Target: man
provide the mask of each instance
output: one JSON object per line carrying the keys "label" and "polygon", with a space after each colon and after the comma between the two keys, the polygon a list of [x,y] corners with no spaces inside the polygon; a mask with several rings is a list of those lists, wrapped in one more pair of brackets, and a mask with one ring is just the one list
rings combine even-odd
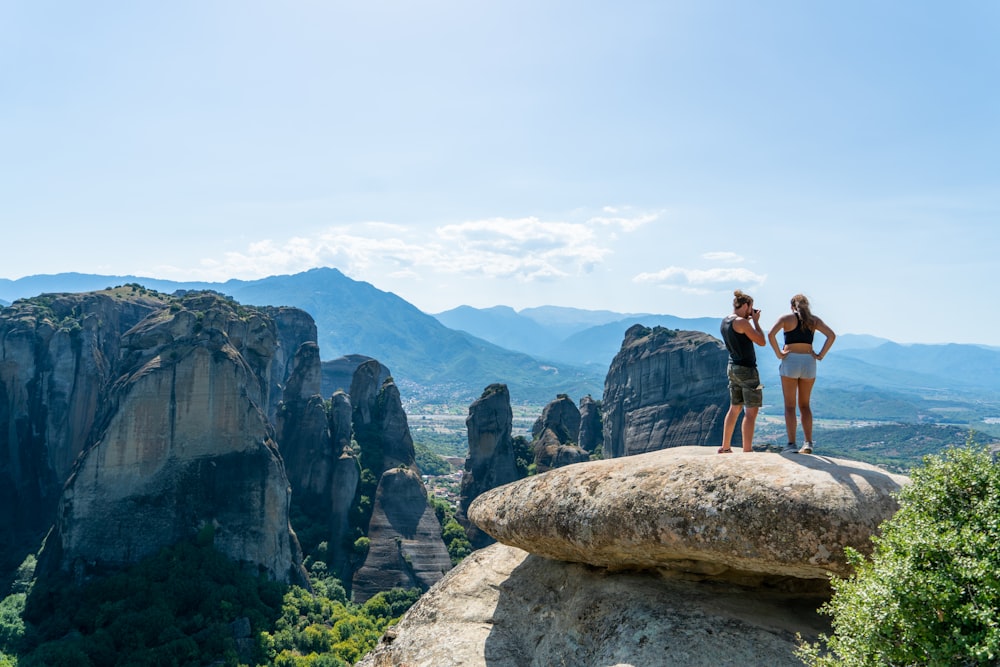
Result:
{"label": "man", "polygon": [[723,442],[717,453],[731,453],[731,440],[740,411],[745,410],[741,429],[743,452],[751,452],[756,418],[762,403],[762,389],[757,368],[754,344],[763,347],[766,343],[765,336],[759,325],[760,310],[753,308],[753,298],[739,290],[735,290],[733,303],[734,311],[721,322],[721,334],[730,356],[727,371],[729,382],[731,404],[724,421]]}

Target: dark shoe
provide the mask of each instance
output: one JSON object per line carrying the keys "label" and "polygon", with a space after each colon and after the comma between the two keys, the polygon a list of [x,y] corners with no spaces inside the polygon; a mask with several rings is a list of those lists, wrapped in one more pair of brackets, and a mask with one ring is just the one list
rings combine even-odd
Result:
{"label": "dark shoe", "polygon": [[788,443],[782,451],[782,453],[798,453],[800,448],[794,443]]}
{"label": "dark shoe", "polygon": [[718,454],[732,453],[733,450],[730,448],[726,448],[720,447],[717,451]]}

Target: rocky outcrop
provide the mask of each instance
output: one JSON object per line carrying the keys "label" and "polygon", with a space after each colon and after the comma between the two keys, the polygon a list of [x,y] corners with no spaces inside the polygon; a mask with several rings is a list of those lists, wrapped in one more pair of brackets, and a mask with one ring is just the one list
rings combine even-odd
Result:
{"label": "rocky outcrop", "polygon": [[605,458],[619,457],[683,445],[713,445],[721,442],[723,420],[729,404],[726,370],[728,358],[724,345],[718,340],[704,333],[635,325],[626,332],[621,349],[612,362],[607,375],[602,403]]}
{"label": "rocky outcrop", "polygon": [[333,469],[343,450],[337,450],[332,443],[327,412],[319,388],[320,363],[318,346],[310,341],[300,345],[294,357],[294,362],[283,393],[283,399],[278,406],[276,422],[277,441],[284,461],[287,475],[299,502],[309,505],[320,504],[326,506],[333,492],[332,487]]}
{"label": "rocky outcrop", "polygon": [[578,444],[581,448],[590,453],[603,449],[603,427],[600,404],[589,395],[581,399],[579,407],[580,417],[580,434]]}
{"label": "rocky outcrop", "polygon": [[830,633],[828,622],[815,611],[820,601],[814,598],[795,598],[766,588],[749,593],[737,586],[632,572],[611,573],[579,564],[550,560],[500,543],[472,553],[412,606],[395,627],[388,629],[378,645],[358,663],[358,667],[503,667],[598,666],[635,667],[671,666],[698,667],[742,666],[801,667],[802,663],[794,654],[797,633],[814,642],[821,632]]}
{"label": "rocky outcrop", "polygon": [[93,433],[104,394],[118,373],[116,363],[121,353],[121,335],[148,315],[164,307],[170,298],[133,285],[86,294],[49,294],[17,302],[0,312],[0,509],[0,579],[20,563],[27,554],[36,552],[41,539],[53,523],[59,495],[77,457],[93,442]]}
{"label": "rocky outcrop", "polygon": [[354,573],[352,585],[354,600],[363,601],[380,591],[397,586],[429,588],[452,565],[441,535],[441,526],[427,499],[427,493],[416,465],[413,443],[398,389],[390,377],[378,384],[383,366],[374,359],[361,364],[355,372],[351,387],[352,420],[355,437],[360,447],[361,467],[377,478],[372,514],[368,526],[369,550],[362,566]]}
{"label": "rocky outcrop", "polygon": [[403,409],[399,391],[391,377],[381,380],[383,366],[375,359],[361,364],[356,370],[351,384],[350,397],[352,408],[352,421],[355,437],[361,448],[362,466],[372,471],[376,478],[385,471],[402,465],[416,470],[414,449],[406,415]]}
{"label": "rocky outcrop", "polygon": [[555,400],[546,405],[541,416],[537,419],[532,428],[534,460],[538,474],[550,469],[589,460],[589,453],[578,446],[581,416],[578,408],[566,394],[559,394]]}
{"label": "rocky outcrop", "polygon": [[497,540],[546,557],[616,569],[664,568],[731,577],[770,577],[826,580],[830,572],[843,576],[850,571],[843,549],[847,545],[862,553],[870,553],[870,537],[897,508],[894,495],[907,479],[856,461],[786,454],[758,453],[721,457],[704,447],[681,447],[628,458],[596,461],[529,478],[483,494],[471,506],[468,517]]}
{"label": "rocky outcrop", "polygon": [[381,477],[369,529],[370,548],[364,563],[354,576],[353,599],[362,603],[377,593],[394,587],[427,589],[439,580],[452,566],[450,557],[441,537],[441,526],[427,499],[427,492],[417,472],[405,467],[399,467],[385,472]]}
{"label": "rocky outcrop", "polygon": [[460,494],[460,500],[456,518],[463,526],[473,546],[479,548],[492,542],[492,538],[482,532],[466,518],[466,513],[471,502],[479,495],[485,491],[515,480],[519,477],[515,460],[511,433],[513,417],[507,385],[494,383],[486,388],[480,398],[470,405],[466,422],[469,446],[469,453],[466,459]]}
{"label": "rocky outcrop", "polygon": [[680,447],[637,456],[584,463],[533,476],[481,494],[469,509],[469,517],[503,543],[474,552],[419,600],[359,666],[512,667],[554,665],[801,665],[794,653],[801,637],[809,642],[830,631],[828,619],[816,611],[830,597],[829,572],[848,573],[842,549],[847,545],[870,553],[870,537],[896,509],[893,495],[908,479],[855,461],[796,455],[757,453],[721,457],[702,447]]}
{"label": "rocky outcrop", "polygon": [[82,456],[64,488],[53,536],[48,539],[42,560],[47,571],[57,568],[81,576],[129,565],[166,546],[210,530],[219,551],[281,581],[303,582],[299,547],[287,521],[291,488],[264,409],[270,389],[267,381],[277,343],[272,323],[260,314],[208,293],[185,296],[174,308],[154,312],[122,337],[124,369],[109,392],[98,439]]}

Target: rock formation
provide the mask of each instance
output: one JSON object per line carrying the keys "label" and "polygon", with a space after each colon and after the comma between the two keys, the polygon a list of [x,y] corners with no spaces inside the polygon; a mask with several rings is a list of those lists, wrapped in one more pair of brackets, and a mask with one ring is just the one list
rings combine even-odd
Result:
{"label": "rock formation", "polygon": [[362,465],[378,477],[386,470],[403,465],[416,471],[414,447],[398,389],[390,377],[381,380],[383,366],[375,359],[361,364],[356,370],[351,384],[350,397],[352,408],[352,421],[355,437],[361,447]]}
{"label": "rock formation", "polygon": [[294,362],[283,393],[283,398],[278,407],[276,423],[277,439],[290,483],[300,503],[311,505],[318,504],[326,506],[332,494],[332,483],[333,469],[343,450],[336,449],[332,443],[327,412],[322,397],[319,393],[319,380],[320,364],[318,347],[313,341],[301,344],[294,357]]}
{"label": "rock formation", "polygon": [[466,420],[469,448],[461,484],[460,503],[455,517],[465,529],[470,541],[476,549],[492,543],[492,539],[467,520],[466,513],[471,502],[479,495],[485,491],[518,479],[511,434],[513,418],[507,386],[503,384],[494,384],[487,387],[479,398],[470,405]]}
{"label": "rock formation", "polygon": [[257,311],[248,310],[210,293],[187,295],[171,308],[154,312],[122,336],[122,372],[108,393],[96,441],[84,452],[65,486],[55,526],[42,554],[43,572],[57,568],[81,576],[129,565],[166,546],[211,529],[215,546],[224,554],[282,581],[303,582],[299,547],[287,521],[291,488],[265,412],[277,342],[272,322]]}
{"label": "rock formation", "polygon": [[90,443],[104,393],[117,374],[116,364],[121,352],[121,335],[149,314],[164,307],[169,298],[133,285],[112,290],[83,294],[50,294],[19,301],[0,311],[0,509],[0,578],[19,564],[28,553],[34,553],[54,519],[57,501],[75,460]]}
{"label": "rock formation", "polygon": [[600,404],[589,395],[581,399],[579,407],[580,415],[580,433],[578,445],[587,452],[593,453],[599,449],[603,449],[603,427]]}
{"label": "rock formation", "polygon": [[354,573],[352,587],[354,599],[363,602],[376,593],[398,585],[407,587],[416,586],[426,589],[451,568],[451,561],[441,535],[441,526],[429,505],[426,491],[417,469],[412,439],[398,389],[390,376],[379,384],[382,365],[373,359],[358,366],[351,384],[352,418],[355,437],[361,449],[360,456],[361,466],[378,480],[368,532],[369,550],[362,566]]}
{"label": "rock formation", "polygon": [[816,611],[829,597],[828,572],[846,573],[843,546],[870,552],[870,535],[897,509],[892,495],[907,479],[855,461],[765,453],[719,457],[704,447],[682,447],[624,458],[583,463],[528,478],[478,496],[468,515],[502,542],[473,553],[426,593],[358,666],[434,665],[441,667],[513,667],[553,665],[677,665],[714,667],[718,665],[802,665],[794,655],[798,635],[811,642],[830,629],[828,620]]}
{"label": "rock formation", "polygon": [[621,349],[612,362],[607,375],[602,403],[605,458],[619,457],[682,445],[712,445],[721,442],[723,420],[729,404],[726,370],[728,355],[720,341],[704,333],[635,325],[626,332]]}
{"label": "rock formation", "polygon": [[363,565],[354,575],[353,596],[355,601],[364,602],[377,593],[394,587],[427,589],[441,578],[452,566],[450,557],[441,537],[441,526],[433,510],[427,502],[427,492],[417,472],[405,467],[399,467],[385,472],[381,477],[369,529],[370,550]]}
{"label": "rock formation", "polygon": [[555,400],[546,405],[541,416],[537,419],[532,428],[534,460],[538,474],[550,469],[589,460],[589,453],[578,446],[581,418],[579,410],[567,395],[561,393]]}
{"label": "rock formation", "polygon": [[480,495],[469,509],[469,518],[497,540],[547,557],[608,568],[666,568],[737,577],[789,577],[826,580],[829,572],[842,575],[850,571],[842,549],[847,545],[863,553],[870,552],[870,535],[898,508],[892,495],[907,479],[859,462],[821,457],[756,453],[720,458],[708,447],[682,447],[631,457],[590,462],[525,479]]}

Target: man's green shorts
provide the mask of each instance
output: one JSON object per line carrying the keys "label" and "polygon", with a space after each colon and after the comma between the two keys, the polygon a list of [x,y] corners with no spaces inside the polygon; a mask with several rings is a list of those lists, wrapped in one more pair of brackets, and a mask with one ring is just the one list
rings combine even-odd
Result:
{"label": "man's green shorts", "polygon": [[762,391],[763,387],[760,382],[759,374],[756,367],[741,366],[730,363],[727,370],[731,401],[731,405],[744,405],[758,408],[762,406]]}

